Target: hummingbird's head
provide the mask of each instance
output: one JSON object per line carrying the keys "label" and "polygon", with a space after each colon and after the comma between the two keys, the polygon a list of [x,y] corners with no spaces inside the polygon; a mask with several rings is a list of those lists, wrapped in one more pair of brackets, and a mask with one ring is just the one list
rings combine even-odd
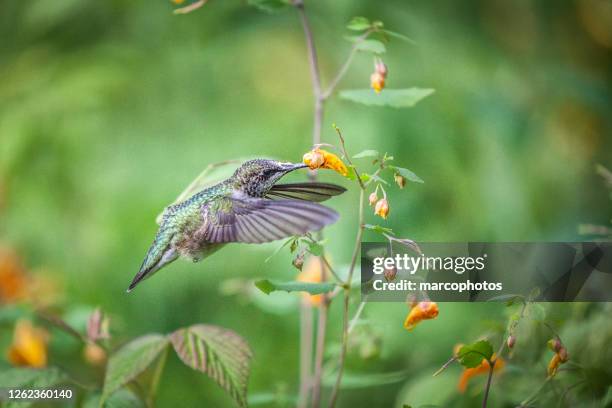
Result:
{"label": "hummingbird's head", "polygon": [[262,159],[255,159],[243,163],[235,172],[233,178],[239,188],[249,195],[255,197],[263,197],[276,182],[284,175],[294,170],[307,167],[305,164],[300,163],[282,162],[274,160]]}

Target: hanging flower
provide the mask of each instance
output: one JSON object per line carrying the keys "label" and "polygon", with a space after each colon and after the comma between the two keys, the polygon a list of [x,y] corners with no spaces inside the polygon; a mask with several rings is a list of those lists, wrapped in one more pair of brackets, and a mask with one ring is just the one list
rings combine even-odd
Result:
{"label": "hanging flower", "polygon": [[397,185],[402,189],[405,187],[406,183],[406,178],[402,176],[398,173],[397,172],[394,176],[394,179]]}
{"label": "hanging flower", "polygon": [[376,215],[378,215],[384,219],[386,219],[388,215],[389,211],[389,206],[388,202],[386,198],[382,198],[376,203],[374,211]]}
{"label": "hanging flower", "polygon": [[423,320],[433,319],[437,317],[439,313],[438,307],[436,303],[431,301],[422,301],[412,307],[409,313],[404,322],[404,328],[410,331],[414,329],[418,323],[419,323]]}
{"label": "hanging flower", "polygon": [[555,352],[548,365],[547,372],[548,376],[552,378],[555,376],[558,370],[559,366],[569,360],[569,356],[567,350],[559,338],[555,338],[548,341],[548,346],[551,350]]}
{"label": "hanging flower", "polygon": [[346,166],[338,156],[322,149],[316,148],[304,154],[303,159],[303,163],[309,166],[310,170],[314,170],[320,168],[332,169],[346,177],[348,174],[348,170]]}
{"label": "hanging flower", "polygon": [[[490,365],[488,360],[483,358],[482,362],[479,366],[472,368],[467,368],[463,371],[458,384],[458,389],[462,394],[466,391],[468,383],[470,379],[476,376],[488,374],[490,369]],[[496,359],[496,358],[494,353],[490,359],[495,360],[494,373],[495,373],[503,369],[505,365],[505,361],[501,357]]]}
{"label": "hanging flower", "polygon": [[374,71],[370,77],[370,83],[371,87],[376,93],[380,93],[384,89],[387,75],[388,75],[388,69],[381,59],[375,59],[374,67]]}
{"label": "hanging flower", "polygon": [[46,331],[39,328],[35,328],[29,320],[19,320],[16,324],[13,338],[13,342],[8,351],[7,357],[9,362],[16,366],[25,366],[37,368],[46,366],[47,362],[47,349],[48,335]]}
{"label": "hanging flower", "polygon": [[375,206],[379,199],[376,192],[374,192],[370,194],[368,199],[369,201],[370,206]]}
{"label": "hanging flower", "polygon": [[102,365],[106,361],[107,357],[106,351],[102,347],[97,344],[92,342],[88,342],[85,346],[83,350],[83,357],[87,363],[96,366]]}
{"label": "hanging flower", "polygon": [[380,93],[385,86],[385,77],[379,73],[375,72],[371,74],[370,79],[370,83],[371,87],[376,93]]}

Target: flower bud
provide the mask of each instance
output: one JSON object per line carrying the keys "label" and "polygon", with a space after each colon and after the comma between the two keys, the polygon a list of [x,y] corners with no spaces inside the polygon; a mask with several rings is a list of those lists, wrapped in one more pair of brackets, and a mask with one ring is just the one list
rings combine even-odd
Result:
{"label": "flower bud", "polygon": [[557,353],[559,356],[561,362],[563,363],[567,362],[569,358],[568,353],[566,348],[562,346]]}
{"label": "flower bud", "polygon": [[547,343],[548,348],[556,353],[562,348],[562,344],[560,340],[557,338],[553,338],[555,339],[550,339]]}
{"label": "flower bud", "polygon": [[389,206],[387,201],[384,197],[376,202],[375,209],[375,214],[378,215],[384,219],[386,219],[388,215],[389,211]]}
{"label": "flower bud", "polygon": [[405,187],[406,183],[406,179],[402,176],[400,174],[396,173],[394,176],[394,179],[397,185],[402,189]]}
{"label": "flower bud", "polygon": [[392,268],[385,268],[383,274],[387,282],[388,281],[389,282],[394,280],[397,274],[397,269],[394,267],[390,267]]}
{"label": "flower bud", "polygon": [[381,74],[385,79],[388,73],[388,69],[386,65],[380,60],[375,63],[375,72]]}
{"label": "flower bud", "polygon": [[514,346],[516,341],[516,337],[514,335],[510,335],[507,340],[507,345],[509,349],[512,349]]}
{"label": "flower bud", "polygon": [[378,196],[377,196],[376,192],[374,192],[369,195],[369,202],[370,206],[375,206],[378,200]]}
{"label": "flower bud", "polygon": [[379,73],[379,72],[375,72],[371,74],[370,80],[371,84],[371,88],[377,93],[380,93],[385,86],[385,76]]}
{"label": "flower bud", "polygon": [[301,271],[304,264],[304,254],[302,253],[300,253],[293,259],[292,264],[295,268]]}
{"label": "flower bud", "polygon": [[98,345],[94,343],[87,343],[83,351],[84,358],[89,364],[98,366],[103,364],[106,360],[107,357],[106,352],[103,348]]}

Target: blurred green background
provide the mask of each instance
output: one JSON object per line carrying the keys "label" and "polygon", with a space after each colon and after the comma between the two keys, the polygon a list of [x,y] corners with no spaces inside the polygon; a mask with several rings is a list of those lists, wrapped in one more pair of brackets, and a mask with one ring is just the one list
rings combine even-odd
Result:
{"label": "blurred green background", "polygon": [[[239,1],[214,1],[190,15],[174,16],[170,2],[134,1],[6,0],[0,3],[0,241],[18,251],[30,271],[48,276],[58,288],[60,308],[69,314],[99,305],[112,316],[112,334],[122,340],[149,332],[165,333],[200,321],[232,328],[251,342],[255,355],[249,393],[295,391],[298,377],[298,322],[296,296],[276,294],[267,299],[247,289],[228,296],[226,279],[266,277],[291,280],[297,275],[286,252],[263,263],[279,244],[257,246],[231,245],[199,265],[178,261],[128,295],[124,292],[156,232],[155,217],[209,163],[245,156],[275,157],[298,162],[311,145],[312,97],[303,33],[294,9],[267,15]],[[389,68],[388,88],[431,87],[437,91],[412,109],[371,108],[332,98],[325,115],[323,141],[337,143],[331,124],[341,126],[351,152],[372,149],[393,153],[398,165],[408,167],[426,181],[390,193],[391,217],[383,224],[416,241],[567,241],[584,239],[577,232],[578,223],[606,223],[611,219],[608,195],[594,169],[596,163],[612,166],[612,3],[605,0],[545,1],[341,1],[306,1],[318,45],[323,79],[326,84],[348,53],[345,24],[355,14],[382,20],[387,27],[411,37],[417,45],[392,40],[384,59]],[[472,341],[482,333],[503,324],[502,306],[441,304],[439,317],[408,334],[401,326],[408,308],[401,304],[367,305],[365,315],[374,323],[380,355],[364,359],[357,351],[349,355],[348,369],[357,372],[408,371],[405,381],[343,393],[341,406],[393,406],[402,388],[408,403],[416,404],[411,387],[432,396],[450,388],[455,404],[479,401],[476,391],[461,398],[455,391],[455,373],[430,380],[431,373],[445,362],[455,343]],[[231,401],[214,383],[170,358],[159,393],[158,406],[229,406]],[[326,233],[331,260],[340,267],[349,261],[355,229],[357,191],[353,190],[329,203],[343,215]],[[373,57],[360,53],[340,88],[368,88]],[[556,305],[553,312],[582,324],[602,317],[599,306]],[[340,304],[331,307],[330,343],[340,338]],[[81,356],[69,348],[58,351],[62,365]],[[325,171],[324,180],[349,185],[337,175]],[[610,321],[603,319],[605,331],[610,332]],[[380,223],[369,213],[368,222]]]}

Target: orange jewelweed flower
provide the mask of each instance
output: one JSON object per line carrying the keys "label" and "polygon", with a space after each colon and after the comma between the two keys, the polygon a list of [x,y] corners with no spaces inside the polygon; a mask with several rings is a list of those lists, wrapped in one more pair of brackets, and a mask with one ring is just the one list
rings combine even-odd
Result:
{"label": "orange jewelweed flower", "polygon": [[370,83],[371,87],[376,93],[380,93],[385,86],[385,75],[384,75],[379,72],[375,72],[371,74],[370,79]]}
{"label": "orange jewelweed flower", "polygon": [[556,374],[560,365],[568,361],[569,357],[568,356],[567,349],[561,345],[558,350],[553,356],[548,365],[547,372],[548,376],[553,378]]}
{"label": "orange jewelweed flower", "polygon": [[389,206],[388,202],[386,198],[382,198],[376,203],[374,211],[376,215],[378,215],[384,219],[386,219],[388,215],[389,211]]}
{"label": "orange jewelweed flower", "polygon": [[[315,283],[320,283],[322,280],[322,267],[323,261],[318,257],[312,256],[307,259],[301,271],[298,275],[296,280],[300,282]],[[323,294],[311,295],[307,293],[303,293],[303,301],[314,307],[320,306],[323,300]],[[327,279],[327,273],[326,269],[324,273]]]}
{"label": "orange jewelweed flower", "polygon": [[[458,390],[462,393],[466,392],[467,386],[469,381],[472,377],[489,373],[490,367],[489,361],[483,358],[482,362],[479,366],[472,368],[467,368],[463,371],[458,384]],[[501,357],[496,359],[495,355],[494,353],[490,359],[495,360],[494,373],[495,373],[503,369],[505,365],[505,361]]]}
{"label": "orange jewelweed flower", "polygon": [[0,248],[0,304],[7,304],[22,300],[28,295],[28,280],[25,269],[22,264],[20,259],[14,251],[4,248]]}
{"label": "orange jewelweed flower", "polygon": [[404,328],[410,331],[419,323],[423,320],[433,319],[437,317],[439,313],[438,305],[434,302],[428,301],[423,301],[412,307],[409,313],[404,322]]}
{"label": "orange jewelweed flower", "polygon": [[310,170],[314,170],[320,168],[332,169],[346,177],[348,174],[348,170],[346,166],[338,156],[322,149],[316,148],[308,152],[303,155],[303,163],[309,166]]}
{"label": "orange jewelweed flower", "polygon": [[7,357],[10,363],[16,366],[27,366],[37,368],[45,367],[47,363],[47,348],[48,336],[46,331],[39,328],[35,328],[29,320],[19,320],[16,324],[14,334],[13,343],[9,348]]}

